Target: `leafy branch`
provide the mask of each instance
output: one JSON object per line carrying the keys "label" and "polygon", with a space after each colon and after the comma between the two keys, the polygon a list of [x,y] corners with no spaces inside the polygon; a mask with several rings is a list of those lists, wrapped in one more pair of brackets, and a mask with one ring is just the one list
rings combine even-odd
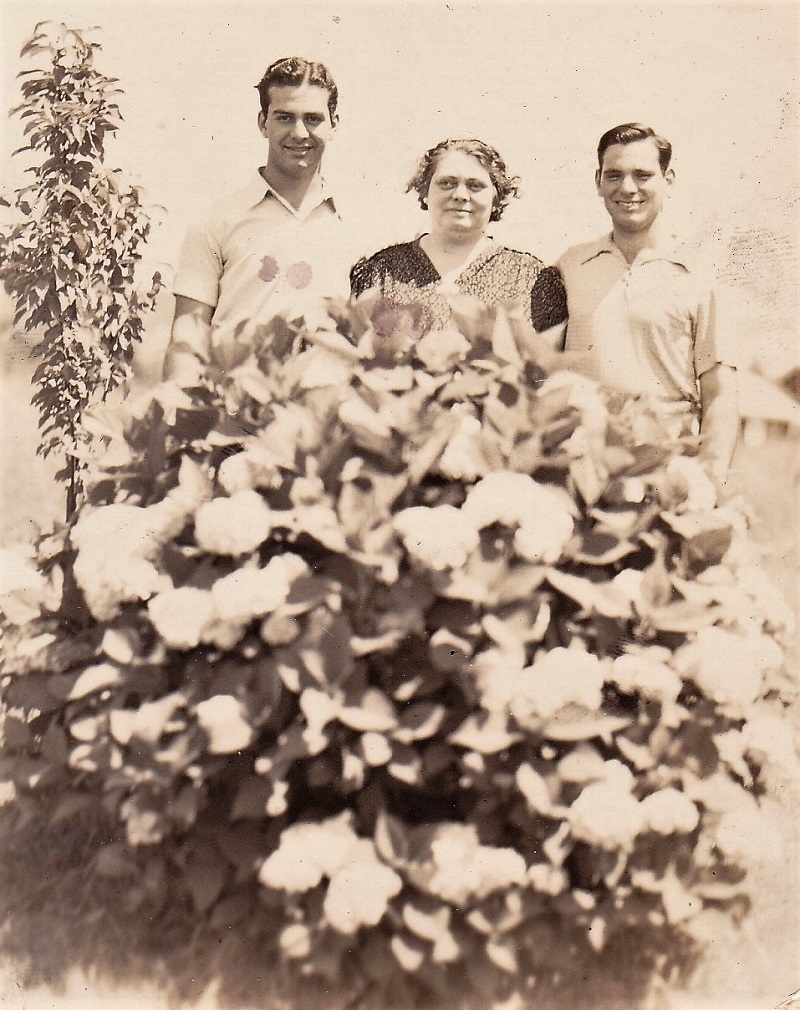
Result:
{"label": "leafy branch", "polygon": [[105,76],[93,66],[100,44],[89,40],[89,33],[52,22],[40,22],[20,52],[33,66],[20,72],[22,102],[10,112],[23,122],[27,143],[13,154],[34,154],[33,162],[26,170],[33,180],[15,191],[9,223],[0,230],[0,277],[16,303],[15,324],[39,337],[31,353],[40,360],[32,378],[36,388],[32,400],[40,415],[40,455],[64,452],[67,464],[58,475],[67,481],[67,517],[74,512],[80,490],[81,459],[91,438],[82,421],[85,410],[101,402],[128,378],[134,349],[142,334],[144,313],[152,309],[162,284],[157,272],[149,286],[138,287],[136,273],[152,222],[141,201],[141,188],[126,182],[120,170],[107,166],[105,142],[121,125],[117,79]]}

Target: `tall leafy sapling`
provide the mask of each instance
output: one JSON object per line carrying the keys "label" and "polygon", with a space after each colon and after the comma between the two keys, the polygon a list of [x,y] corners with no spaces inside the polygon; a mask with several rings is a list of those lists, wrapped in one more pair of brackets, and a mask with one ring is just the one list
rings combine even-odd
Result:
{"label": "tall leafy sapling", "polygon": [[25,170],[33,178],[2,203],[9,209],[9,220],[0,229],[0,278],[16,303],[15,324],[38,338],[31,353],[40,360],[33,374],[33,404],[39,409],[40,455],[63,452],[66,464],[57,475],[67,482],[67,518],[74,512],[81,488],[80,473],[91,438],[83,420],[86,409],[104,401],[110,392],[128,379],[134,350],[142,335],[144,313],[152,309],[162,282],[158,273],[141,288],[136,276],[152,221],[141,201],[141,188],[124,180],[121,170],[107,166],[105,140],[119,129],[122,118],[116,99],[121,93],[117,79],[103,75],[93,64],[101,44],[90,40],[93,29],[86,31],[51,22],[39,22],[20,53],[29,66],[20,72],[22,103],[10,111],[24,122],[25,145],[13,153],[32,157]]}

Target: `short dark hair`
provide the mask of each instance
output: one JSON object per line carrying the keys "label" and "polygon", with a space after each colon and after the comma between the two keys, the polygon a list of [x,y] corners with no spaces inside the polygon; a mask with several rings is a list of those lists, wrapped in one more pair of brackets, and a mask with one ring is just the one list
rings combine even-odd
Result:
{"label": "short dark hair", "polygon": [[338,101],[338,89],[328,69],[323,63],[294,56],[277,60],[269,66],[256,86],[258,91],[263,115],[267,117],[270,101],[269,90],[273,87],[298,87],[304,84],[321,87],[328,92],[328,108],[331,121],[335,120]]}
{"label": "short dark hair", "polygon": [[629,123],[616,126],[604,133],[599,142],[597,151],[599,170],[602,174],[604,154],[609,147],[616,144],[628,144],[649,139],[653,141],[657,149],[661,171],[665,173],[669,167],[672,154],[672,147],[669,141],[659,135],[650,127],[640,123]]}
{"label": "short dark hair", "polygon": [[421,207],[427,210],[427,198],[432,177],[441,158],[450,151],[460,151],[475,158],[487,171],[493,183],[495,194],[489,221],[498,221],[511,198],[519,195],[519,177],[510,176],[504,161],[496,149],[478,139],[446,139],[424,153],[418,165],[416,172],[407,185],[406,192],[416,190]]}

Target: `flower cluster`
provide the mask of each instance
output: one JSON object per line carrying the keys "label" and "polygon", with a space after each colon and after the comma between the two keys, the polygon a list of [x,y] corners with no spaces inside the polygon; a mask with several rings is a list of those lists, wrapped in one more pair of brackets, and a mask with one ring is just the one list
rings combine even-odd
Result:
{"label": "flower cluster", "polygon": [[[763,814],[760,796],[797,758],[782,716],[789,690],[781,668],[789,616],[748,548],[746,522],[735,504],[719,505],[688,439],[675,438],[656,407],[611,396],[542,353],[523,322],[505,310],[454,305],[455,331],[419,338],[410,322],[386,332],[384,311],[369,294],[351,308],[335,303],[306,317],[283,313],[256,334],[251,355],[222,381],[210,372],[190,395],[165,387],[121,410],[73,524],[41,544],[37,558],[15,558],[0,599],[5,612],[4,747],[17,793],[49,796],[55,822],[98,797],[125,837],[111,853],[100,845],[96,864],[128,883],[127,904],[166,921],[171,901],[194,902],[200,931],[222,944],[245,922],[269,960],[295,981],[363,978],[376,1007],[405,995],[409,1004],[467,985],[494,999],[517,982],[555,985],[584,945],[587,955],[634,933],[644,958],[668,971],[663,953],[703,909],[727,909],[743,899],[747,833]],[[157,861],[160,889],[136,868]],[[560,953],[548,933],[571,937]]]}

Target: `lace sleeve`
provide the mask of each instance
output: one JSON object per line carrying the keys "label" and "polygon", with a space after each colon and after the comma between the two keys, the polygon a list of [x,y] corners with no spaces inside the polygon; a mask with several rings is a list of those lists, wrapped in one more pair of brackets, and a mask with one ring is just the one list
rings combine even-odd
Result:
{"label": "lace sleeve", "polygon": [[533,325],[537,332],[542,332],[566,321],[568,315],[566,292],[560,272],[556,266],[549,266],[540,272],[531,291],[531,314]]}
{"label": "lace sleeve", "polygon": [[380,274],[376,267],[375,257],[362,257],[353,266],[350,271],[350,287],[352,296],[357,297],[370,288],[379,283],[380,279]]}

